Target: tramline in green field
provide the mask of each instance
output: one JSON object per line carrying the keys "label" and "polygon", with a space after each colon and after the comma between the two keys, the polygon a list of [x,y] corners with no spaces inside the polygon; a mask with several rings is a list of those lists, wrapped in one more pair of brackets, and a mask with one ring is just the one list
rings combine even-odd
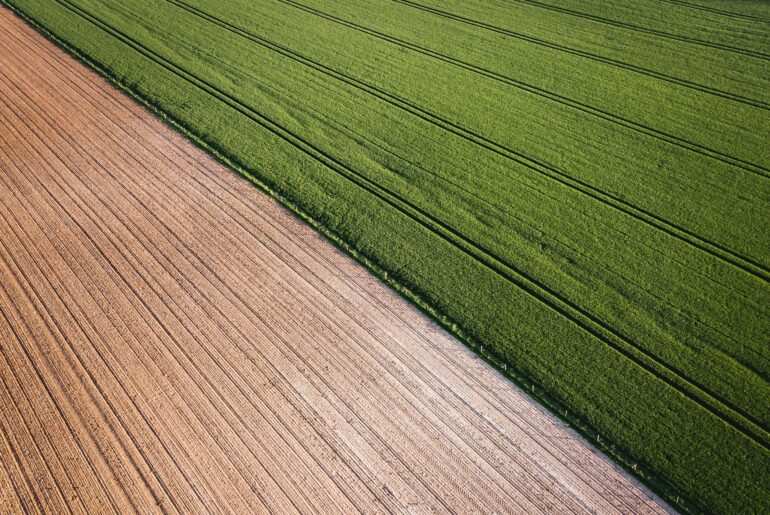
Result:
{"label": "tramline in green field", "polygon": [[689,508],[723,512],[764,511],[770,506],[770,170],[770,7],[759,3],[690,1],[578,2],[573,0],[445,1],[284,0],[213,2],[198,0],[13,0],[9,4],[179,125],[202,144],[220,153],[379,270],[389,281],[473,343],[484,346],[494,360],[601,441],[615,457],[636,470],[670,500],[684,499]]}

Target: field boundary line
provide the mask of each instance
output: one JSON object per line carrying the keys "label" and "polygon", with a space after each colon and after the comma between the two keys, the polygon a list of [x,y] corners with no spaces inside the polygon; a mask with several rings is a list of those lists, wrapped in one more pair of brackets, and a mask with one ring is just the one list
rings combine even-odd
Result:
{"label": "field boundary line", "polygon": [[[67,250],[67,256],[66,258],[59,247],[66,244],[61,240],[60,236],[56,235],[50,236],[53,234],[50,230],[50,227],[41,225],[46,223],[40,221],[40,214],[32,214],[28,206],[32,206],[28,202],[24,203],[19,200],[17,195],[14,195],[22,210],[25,210],[27,215],[30,219],[33,222],[37,225],[41,232],[48,235],[48,244],[54,249],[64,262],[69,264],[74,259],[75,259],[71,252]],[[78,282],[79,286],[90,293],[91,289],[95,287],[93,280],[89,280],[90,287],[83,282],[82,278],[78,277]],[[109,320],[109,325],[116,331],[121,332],[121,334],[125,334],[118,327],[115,323],[113,319],[107,313],[103,308],[101,311]],[[133,347],[129,346],[129,348],[134,356],[141,361],[146,368],[146,365],[140,356],[140,354]],[[134,342],[139,343],[139,338],[132,330],[127,332],[130,334],[130,340]],[[248,479],[239,470],[238,475],[248,484]],[[20,172],[21,176],[25,178],[30,184],[35,184],[22,172]],[[131,304],[132,307],[137,316],[142,317],[142,316],[133,304]],[[112,269],[115,274],[123,280],[123,275],[116,271],[116,269]],[[65,286],[65,290],[69,296],[73,295],[69,288]],[[113,352],[108,350],[108,352],[111,357],[114,361],[116,358]],[[202,423],[197,412],[193,412],[196,419],[198,419],[199,423]],[[92,245],[92,246],[96,244],[93,240],[86,235],[86,237]],[[100,297],[104,302],[106,298],[102,292],[99,292]],[[177,388],[173,388],[175,393],[178,395],[181,393]],[[230,463],[232,466],[237,468],[237,466],[230,459]],[[96,302],[100,302],[95,298],[92,294],[92,299]],[[89,322],[89,326],[92,326],[92,330],[95,331],[96,329]],[[148,331],[152,331],[154,330],[147,325]],[[93,255],[94,251],[89,249],[89,253]],[[79,265],[80,270],[83,271],[82,265]],[[50,191],[44,190],[49,195],[50,197]],[[74,236],[75,234],[70,231],[70,234]],[[161,444],[164,448],[166,448],[165,444]],[[18,225],[22,222],[16,221]],[[173,458],[170,458],[175,462],[177,461]],[[126,296],[127,295],[124,291],[123,295]],[[155,433],[154,428],[151,432]],[[118,284],[117,280],[114,284]],[[61,208],[59,204],[56,205]],[[206,427],[204,423],[203,427]],[[79,228],[81,226],[76,226]],[[189,425],[189,419],[188,422]]]}
{"label": "field boundary line", "polygon": [[[241,214],[235,222],[244,230],[253,235],[255,235],[253,227],[248,225],[245,218],[241,221],[242,216]],[[134,138],[137,142],[141,137],[134,131],[130,132],[122,125],[116,124],[115,126],[118,130],[123,132],[126,136]],[[193,164],[193,162],[189,160],[191,157],[187,151],[182,149],[175,145],[171,145],[175,150],[177,155],[185,159],[188,163]],[[319,276],[310,268],[308,268],[304,262],[298,261],[297,265],[306,270],[313,275],[324,284],[330,287],[332,286]],[[262,216],[260,211],[255,211],[251,205],[247,204],[243,204],[243,200],[236,200],[236,202],[240,203],[248,210],[256,216],[261,218]],[[210,194],[215,194],[205,185],[193,177],[192,181]],[[419,366],[438,381],[443,383],[441,376],[436,376],[431,370],[432,369]],[[478,382],[477,378],[473,377],[470,379],[476,384],[482,387],[482,383]],[[509,420],[514,421],[507,413],[502,412],[503,416]],[[95,104],[96,99],[90,95],[88,95],[89,101]],[[376,305],[390,312],[392,311],[386,306],[382,307],[378,302]],[[109,96],[108,101],[115,102],[115,99]],[[153,132],[160,135],[161,133],[154,129]],[[109,132],[109,137],[112,139],[113,134]],[[124,104],[116,103],[114,105],[122,106]],[[153,153],[156,157],[160,157],[154,151]],[[271,225],[274,223],[264,219]],[[407,325],[412,326],[411,322],[407,322]],[[161,181],[163,181],[162,173],[159,177],[161,177]],[[136,114],[132,114],[132,118],[136,116]],[[224,230],[228,230],[226,226],[224,226]],[[88,111],[86,116],[90,116]],[[96,94],[100,94],[97,90]],[[424,340],[424,336],[420,338]],[[234,233],[231,232],[234,238]]]}
{"label": "field boundary line", "polygon": [[[98,349],[98,348],[90,334],[97,331],[91,322],[85,317],[87,325],[92,329],[88,332],[83,326],[77,317],[75,317],[70,308],[61,295],[52,285],[49,279],[46,279],[50,287],[56,291],[56,295],[59,300],[71,314],[73,320],[75,320],[79,331],[86,339],[94,350],[95,356],[98,356],[112,376],[123,392],[127,397],[131,404],[135,405],[134,400],[127,392],[125,386],[116,374],[115,370],[109,365],[104,356]],[[175,458],[169,453],[168,449],[153,426],[147,419],[144,413],[137,409],[137,412],[148,427],[150,432],[155,438],[181,474],[191,487],[196,497],[201,500],[200,494],[197,488],[193,487],[188,476],[183,470]],[[45,138],[39,132],[40,126],[32,126],[25,120],[20,118],[23,124],[27,126],[31,134],[42,140]],[[156,476],[157,481],[162,487],[167,497],[175,504],[175,502],[166,489],[165,483],[158,477],[152,465],[147,461],[149,468]],[[33,260],[41,271],[44,267],[37,262],[34,255],[27,247],[22,238],[16,235],[19,242],[24,249],[31,255]],[[14,84],[11,89],[18,89],[14,93],[24,100],[24,103],[33,101],[27,96]],[[70,350],[77,358],[83,368],[91,376],[92,373],[81,360],[79,356],[75,351],[74,347],[70,346]],[[29,108],[35,111],[45,122],[50,124],[50,120],[46,120],[40,115],[38,106],[33,104],[27,104]],[[18,226],[23,228],[23,224],[18,219],[15,214],[11,213],[11,215]],[[62,283],[63,289],[68,295],[72,296],[70,289],[66,284]],[[24,204],[20,202],[17,195],[14,192],[13,195],[19,203],[23,210],[28,211]],[[135,443],[142,457],[147,460],[144,452],[139,445]],[[4,103],[11,110],[14,106],[8,104],[4,99],[0,99],[0,102]],[[51,124],[51,128],[59,135],[62,135],[60,131]],[[54,270],[53,275],[56,279],[61,281],[59,274]],[[88,233],[78,223],[77,225],[84,235]],[[25,173],[21,171],[21,176],[32,183]],[[45,189],[46,193],[53,199],[55,198],[48,189]],[[70,164],[60,160],[66,167],[71,170]],[[123,425],[125,423],[118,416],[113,407],[116,418],[117,416]],[[60,209],[65,209],[57,200],[56,202]],[[40,226],[41,231],[46,235],[46,231]],[[92,244],[96,246],[95,242],[89,238]],[[46,267],[50,267],[50,265],[44,261]],[[101,386],[97,385],[101,393],[102,390]],[[134,442],[134,437],[130,436],[131,441]],[[102,257],[107,260],[106,256],[102,253]],[[52,151],[53,151],[49,145],[45,145]],[[0,80],[5,81],[5,78],[0,78]],[[85,288],[81,280],[80,284]],[[94,158],[89,155],[90,159]],[[30,216],[34,221],[34,217]],[[65,262],[69,263],[66,259]],[[40,223],[36,221],[34,223]],[[48,235],[50,239],[50,233]],[[61,256],[63,260],[65,258]]]}
{"label": "field boundary line", "polygon": [[502,375],[520,387],[553,415],[588,440],[630,474],[656,491],[671,505],[686,513],[694,513],[698,504],[688,497],[683,497],[674,485],[645,463],[637,461],[625,448],[603,438],[597,429],[560,397],[546,390],[526,372],[506,362],[495,349],[484,345],[427,297],[395,278],[373,257],[347,242],[337,230],[322,223],[296,201],[267,179],[255,175],[255,170],[215,143],[209,141],[187,122],[163,109],[157,101],[136,89],[135,85],[126,81],[78,47],[68,38],[54,34],[47,23],[35,18],[12,0],[0,0],[0,5],[7,8],[63,51],[96,72],[114,87],[157,118],[167,127],[183,135],[186,139],[275,200],[329,241],[339,250],[359,263],[378,279],[415,306],[432,320],[466,345],[480,358]]}

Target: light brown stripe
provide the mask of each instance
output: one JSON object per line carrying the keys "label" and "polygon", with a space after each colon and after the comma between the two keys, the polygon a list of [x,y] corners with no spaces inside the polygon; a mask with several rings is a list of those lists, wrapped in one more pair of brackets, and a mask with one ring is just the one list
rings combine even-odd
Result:
{"label": "light brown stripe", "polygon": [[473,354],[260,191],[214,161],[7,12],[0,9],[0,251],[0,393],[3,463],[0,473],[0,500],[15,508],[83,512],[110,509],[148,511],[323,512],[378,511],[661,512],[667,507]]}

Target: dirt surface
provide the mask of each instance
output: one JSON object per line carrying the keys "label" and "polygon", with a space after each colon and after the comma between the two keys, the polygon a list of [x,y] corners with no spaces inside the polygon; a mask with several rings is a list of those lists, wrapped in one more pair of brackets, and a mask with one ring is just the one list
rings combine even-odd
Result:
{"label": "dirt surface", "polygon": [[448,511],[641,513],[666,511],[666,506],[485,363],[263,193],[217,163],[9,13],[0,8],[0,486],[0,512],[209,511],[257,512]]}

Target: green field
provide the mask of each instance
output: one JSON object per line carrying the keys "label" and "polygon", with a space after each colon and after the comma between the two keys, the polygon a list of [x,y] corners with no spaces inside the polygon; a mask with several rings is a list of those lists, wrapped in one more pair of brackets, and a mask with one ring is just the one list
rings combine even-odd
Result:
{"label": "green field", "polygon": [[218,2],[199,0],[2,0],[214,151],[313,222],[413,300],[491,358],[673,502],[694,510],[741,513],[770,511],[770,3],[744,0],[472,0],[275,0]]}

